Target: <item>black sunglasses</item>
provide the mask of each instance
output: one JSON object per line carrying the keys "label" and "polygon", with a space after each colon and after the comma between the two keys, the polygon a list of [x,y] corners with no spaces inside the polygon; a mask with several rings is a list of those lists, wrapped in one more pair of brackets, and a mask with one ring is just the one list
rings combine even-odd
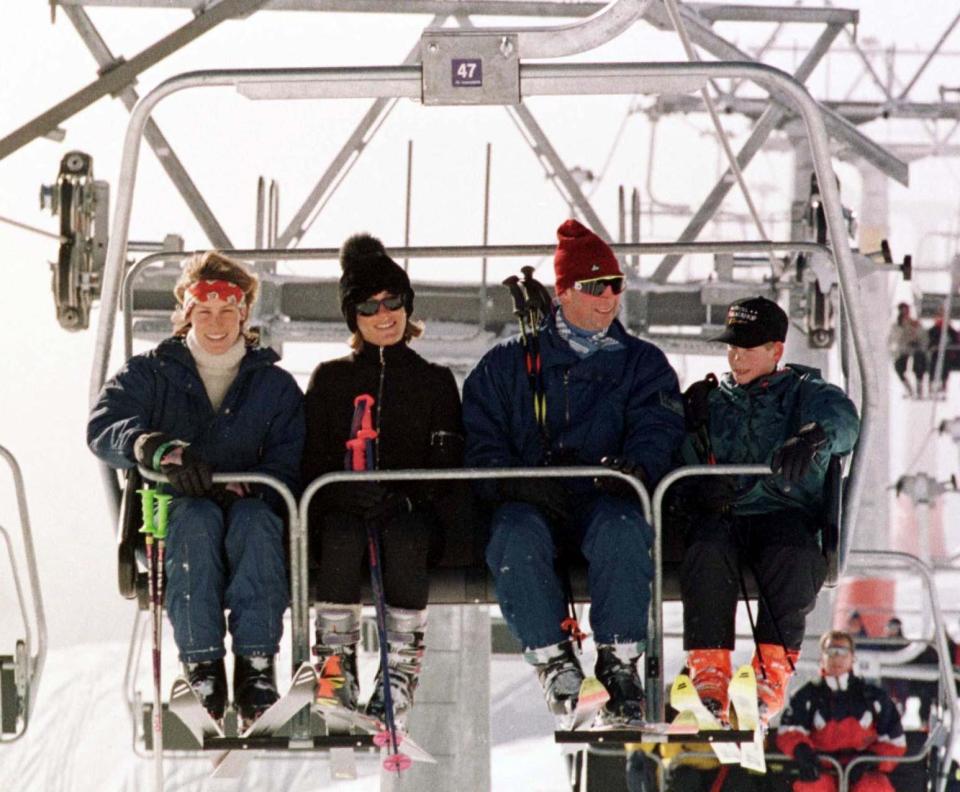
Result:
{"label": "black sunglasses", "polygon": [[625,289],[625,279],[621,276],[612,276],[586,280],[576,281],[574,285],[575,289],[591,296],[601,296],[607,287],[611,287],[614,295],[619,294]]}
{"label": "black sunglasses", "polygon": [[400,309],[403,305],[405,299],[401,296],[391,296],[380,300],[369,299],[359,303],[356,306],[356,312],[360,315],[367,317],[375,316],[379,311],[381,304],[389,311],[394,311]]}

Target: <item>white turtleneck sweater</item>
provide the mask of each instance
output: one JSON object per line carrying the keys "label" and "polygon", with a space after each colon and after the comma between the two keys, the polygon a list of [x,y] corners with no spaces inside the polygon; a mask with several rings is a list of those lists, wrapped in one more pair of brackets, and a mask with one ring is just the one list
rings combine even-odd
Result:
{"label": "white turtleneck sweater", "polygon": [[186,337],[186,343],[196,363],[198,371],[214,411],[218,411],[229,388],[239,371],[240,363],[246,352],[245,340],[241,335],[232,347],[223,354],[212,354],[203,349],[196,337],[195,331],[192,327]]}

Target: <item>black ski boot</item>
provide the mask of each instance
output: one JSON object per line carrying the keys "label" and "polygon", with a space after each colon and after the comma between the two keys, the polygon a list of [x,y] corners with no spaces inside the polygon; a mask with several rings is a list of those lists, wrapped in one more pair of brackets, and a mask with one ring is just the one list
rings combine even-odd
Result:
{"label": "black ski boot", "polygon": [[[426,624],[426,610],[403,609],[387,606],[386,613],[388,644],[388,676],[395,724],[403,730],[408,712],[413,705],[414,696],[419,680],[425,648],[424,635]],[[374,691],[365,709],[366,714],[385,723],[386,707],[384,696],[384,676],[382,666],[377,672]]]}
{"label": "black ski boot", "polygon": [[234,704],[243,723],[248,725],[261,716],[279,697],[277,686],[274,657],[263,655],[251,655],[247,656],[237,655],[235,661],[233,682]]}
{"label": "black ski boot", "polygon": [[316,700],[319,705],[338,706],[353,710],[357,708],[359,693],[359,681],[357,663],[357,645],[360,639],[360,606],[330,604],[324,603],[318,610],[316,621],[316,642],[313,652],[317,659],[316,666],[318,681],[316,692]]}
{"label": "black ski boot", "polygon": [[572,713],[576,706],[584,676],[578,659],[575,654],[572,643],[568,640],[553,645],[524,651],[524,659],[533,665],[536,670],[548,706],[553,714],[562,716]]}
{"label": "black ski boot", "polygon": [[641,681],[637,671],[637,663],[641,655],[636,650],[636,644],[598,644],[597,649],[597,658],[595,668],[596,675],[608,691],[610,698],[598,715],[598,725],[626,725],[643,721],[645,697]]}
{"label": "black ski boot", "polygon": [[215,721],[222,722],[227,702],[227,684],[224,660],[220,658],[212,661],[188,662],[183,663],[184,675],[206,710]]}

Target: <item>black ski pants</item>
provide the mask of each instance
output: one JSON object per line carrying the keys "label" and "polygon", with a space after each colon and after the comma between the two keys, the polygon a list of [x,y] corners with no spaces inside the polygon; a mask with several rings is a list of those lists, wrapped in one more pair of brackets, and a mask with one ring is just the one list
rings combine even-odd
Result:
{"label": "black ski pants", "polygon": [[688,528],[680,574],[681,592],[684,611],[684,649],[734,648],[736,607],[740,596],[740,571],[752,570],[760,590],[756,629],[757,643],[783,644],[786,649],[799,649],[803,640],[806,616],[814,609],[817,594],[825,579],[826,565],[817,541],[816,528],[801,511],[781,511],[772,513],[739,517],[704,517]]}
{"label": "black ski pants", "polygon": [[[393,517],[381,526],[382,571],[386,603],[397,608],[419,610],[426,607],[429,593],[428,558],[436,530],[434,519],[420,511]],[[319,529],[311,532],[311,545],[315,559],[319,561],[317,596],[319,601],[349,604],[361,602],[361,584],[369,568],[368,540],[365,522],[357,516],[343,513],[326,513]]]}

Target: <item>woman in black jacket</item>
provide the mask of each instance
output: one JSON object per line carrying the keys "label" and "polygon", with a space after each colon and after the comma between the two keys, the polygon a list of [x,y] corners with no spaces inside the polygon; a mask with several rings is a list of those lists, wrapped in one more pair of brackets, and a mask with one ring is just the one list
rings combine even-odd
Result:
{"label": "woman in black jacket", "polygon": [[[365,233],[348,238],[341,251],[340,309],[352,333],[352,354],[320,365],[313,372],[306,395],[307,438],[302,468],[306,483],[327,472],[343,470],[356,396],[365,393],[374,396],[373,417],[378,436],[373,446],[376,470],[461,467],[463,446],[460,397],[452,371],[425,361],[407,343],[424,332],[421,324],[412,320],[414,293],[407,275],[387,254],[379,240]],[[361,580],[367,564],[366,521],[376,521],[380,524],[389,657],[389,676],[395,715],[401,722],[412,701],[422,662],[428,591],[428,557],[440,539],[437,509],[450,487],[442,488],[439,482],[368,482],[337,483],[322,488],[313,502],[310,515],[311,543],[319,560],[319,601],[317,611],[318,700],[335,698],[339,704],[355,709],[359,695],[356,650],[360,635]],[[381,667],[366,713],[383,719],[384,707]]]}

